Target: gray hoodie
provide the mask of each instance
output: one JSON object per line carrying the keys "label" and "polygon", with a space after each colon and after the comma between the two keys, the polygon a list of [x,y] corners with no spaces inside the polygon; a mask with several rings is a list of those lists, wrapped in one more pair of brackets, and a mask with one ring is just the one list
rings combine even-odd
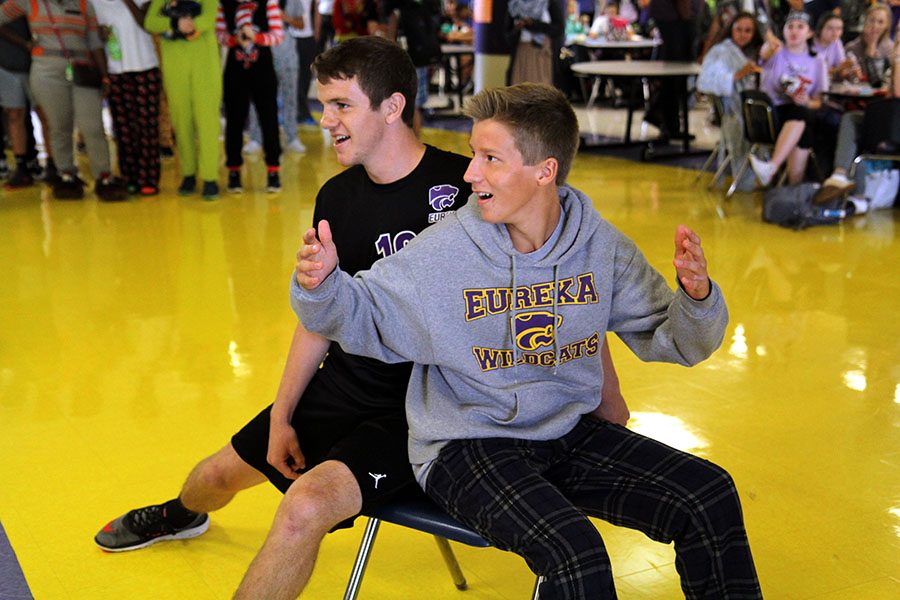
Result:
{"label": "gray hoodie", "polygon": [[424,231],[404,249],[352,278],[338,268],[315,290],[305,291],[293,280],[291,290],[292,307],[307,329],[339,342],[346,352],[370,356],[386,362],[411,361],[415,363],[407,391],[406,408],[410,431],[409,456],[422,485],[428,468],[444,445],[454,439],[505,437],[541,440],[558,438],[570,431],[582,415],[598,408],[602,381],[600,353],[606,331],[615,331],[640,359],[692,365],[706,359],[722,342],[728,314],[721,291],[714,283],[707,299],[697,302],[680,290],[674,293],[630,240],[599,216],[588,197],[570,187],[561,187],[562,222],[553,237],[540,249],[527,255],[515,250],[505,227],[484,222],[475,198],[449,217]]}

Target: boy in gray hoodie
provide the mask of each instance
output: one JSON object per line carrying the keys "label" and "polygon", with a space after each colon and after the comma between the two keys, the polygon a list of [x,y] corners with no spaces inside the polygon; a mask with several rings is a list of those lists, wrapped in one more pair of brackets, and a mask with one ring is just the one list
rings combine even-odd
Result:
{"label": "boy in gray hoodie", "polygon": [[585,515],[641,530],[654,540],[675,543],[676,563],[687,598],[761,598],[735,485],[723,468],[587,414],[598,407],[603,376],[598,354],[606,331],[614,331],[642,359],[693,365],[705,359],[721,344],[728,315],[720,288],[710,280],[699,237],[684,225],[676,228],[674,261],[679,287],[674,293],[629,239],[600,217],[587,197],[564,183],[577,147],[578,127],[574,112],[561,92],[543,85],[526,84],[480,92],[465,109],[474,122],[470,143],[474,155],[465,176],[474,192],[466,206],[420,235],[401,252],[352,277],[340,270],[328,222],[306,232],[291,290],[292,305],[306,328],[339,342],[345,350],[392,362],[411,360],[416,362],[407,392],[410,459],[420,485],[436,503],[499,547],[521,554],[533,570],[544,577],[540,598],[612,598],[615,592],[609,560],[599,534]]}

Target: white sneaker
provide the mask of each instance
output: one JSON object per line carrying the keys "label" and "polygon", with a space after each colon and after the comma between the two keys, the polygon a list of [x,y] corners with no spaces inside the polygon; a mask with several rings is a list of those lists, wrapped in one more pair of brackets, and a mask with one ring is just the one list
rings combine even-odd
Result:
{"label": "white sneaker", "polygon": [[292,152],[300,154],[305,153],[307,149],[303,143],[298,139],[294,139],[291,143],[287,145],[287,149]]}
{"label": "white sneaker", "polygon": [[854,196],[849,196],[848,201],[854,205],[855,209],[854,214],[858,215],[865,214],[869,209],[869,203],[866,198]]}
{"label": "white sneaker", "polygon": [[253,140],[250,140],[243,146],[242,151],[245,154],[255,154],[261,151],[261,145],[257,142]]}
{"label": "white sneaker", "polygon": [[777,170],[773,164],[767,161],[762,161],[752,154],[748,156],[753,171],[762,186],[766,186],[769,185]]}
{"label": "white sneaker", "polygon": [[824,187],[835,187],[844,190],[849,188],[854,184],[845,175],[836,173],[834,173],[824,181],[822,185]]}

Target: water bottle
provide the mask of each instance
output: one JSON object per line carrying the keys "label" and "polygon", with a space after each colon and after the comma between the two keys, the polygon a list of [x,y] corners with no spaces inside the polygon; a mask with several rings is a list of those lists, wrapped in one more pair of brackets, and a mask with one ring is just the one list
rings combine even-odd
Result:
{"label": "water bottle", "polygon": [[847,56],[852,62],[850,81],[854,84],[860,84],[859,69],[860,64],[858,59],[853,52],[848,52]]}

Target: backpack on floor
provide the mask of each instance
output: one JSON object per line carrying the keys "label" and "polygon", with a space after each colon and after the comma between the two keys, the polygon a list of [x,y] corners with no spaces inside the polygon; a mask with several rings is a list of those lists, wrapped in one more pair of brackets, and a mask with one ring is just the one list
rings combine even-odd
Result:
{"label": "backpack on floor", "polygon": [[843,198],[837,198],[825,204],[813,203],[813,198],[821,186],[817,183],[803,183],[799,184],[772,188],[765,193],[763,203],[763,221],[798,230],[815,225],[828,225],[837,224],[847,213],[842,209],[843,203]]}

